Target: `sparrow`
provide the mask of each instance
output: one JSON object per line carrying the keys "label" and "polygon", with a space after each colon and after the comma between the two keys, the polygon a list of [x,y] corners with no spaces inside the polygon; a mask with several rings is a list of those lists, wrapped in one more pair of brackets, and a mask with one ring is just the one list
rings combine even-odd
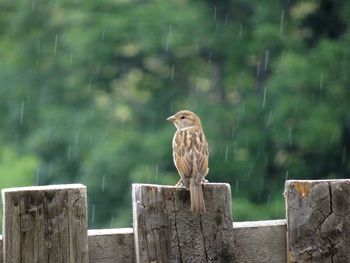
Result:
{"label": "sparrow", "polygon": [[205,212],[205,204],[202,187],[202,182],[206,182],[205,177],[208,173],[208,156],[209,158],[208,145],[202,127],[200,118],[195,114],[188,110],[182,110],[167,118],[167,120],[173,123],[177,129],[174,135],[172,143],[173,153],[173,161],[181,178],[177,185],[179,186],[181,182],[186,189],[190,191],[191,207],[191,211],[196,214],[200,214]]}

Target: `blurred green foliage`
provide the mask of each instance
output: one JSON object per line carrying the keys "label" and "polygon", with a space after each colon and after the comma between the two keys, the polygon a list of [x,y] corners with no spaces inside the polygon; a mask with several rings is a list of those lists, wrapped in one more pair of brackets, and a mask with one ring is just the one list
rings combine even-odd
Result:
{"label": "blurred green foliage", "polygon": [[3,0],[0,4],[0,144],[0,188],[14,186],[81,182],[88,187],[90,228],[131,226],[131,207],[130,192],[132,183],[174,184],[178,179],[171,157],[171,142],[174,128],[164,120],[179,109],[191,109],[200,116],[210,145],[210,172],[208,179],[213,182],[229,182],[232,188],[234,220],[252,220],[284,217],[283,187],[286,179],[348,178],[350,165],[350,116],[348,112],[350,91],[350,34],[349,29],[350,1],[275,1],[153,0],[149,1],[127,0],[119,1],[103,0],[19,1]]}

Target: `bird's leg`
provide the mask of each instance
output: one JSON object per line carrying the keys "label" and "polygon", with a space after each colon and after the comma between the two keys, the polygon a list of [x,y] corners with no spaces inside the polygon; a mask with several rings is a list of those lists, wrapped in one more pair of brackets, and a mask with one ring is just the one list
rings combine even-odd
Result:
{"label": "bird's leg", "polygon": [[175,187],[182,187],[183,186],[182,182],[182,178],[180,178],[180,179],[175,185]]}
{"label": "bird's leg", "polygon": [[209,181],[207,179],[203,178],[202,179],[201,183],[204,184],[209,183]]}

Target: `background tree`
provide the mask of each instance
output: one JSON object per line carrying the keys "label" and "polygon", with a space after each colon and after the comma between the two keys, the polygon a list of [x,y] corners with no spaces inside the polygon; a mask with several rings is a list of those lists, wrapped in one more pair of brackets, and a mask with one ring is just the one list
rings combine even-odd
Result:
{"label": "background tree", "polygon": [[349,173],[350,119],[348,112],[350,55],[348,21],[350,5],[347,1],[241,1],[187,0],[117,1],[65,0],[48,2],[40,0],[26,1],[3,0],[0,4],[0,80],[0,143],[0,187],[27,185],[82,182],[88,186],[89,197],[90,227],[129,226],[131,222],[130,188],[132,182],[145,183],[174,184],[178,179],[171,157],[171,143],[173,128],[164,119],[183,107],[190,109],[201,115],[210,146],[210,182],[230,182],[233,192],[234,220],[270,219],[284,217],[283,185],[286,178],[302,179],[347,178]]}

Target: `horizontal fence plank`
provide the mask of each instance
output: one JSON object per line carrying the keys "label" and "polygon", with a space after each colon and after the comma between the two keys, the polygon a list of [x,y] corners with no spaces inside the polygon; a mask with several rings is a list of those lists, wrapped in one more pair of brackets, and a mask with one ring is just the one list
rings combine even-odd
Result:
{"label": "horizontal fence plank", "polygon": [[[285,220],[272,220],[268,221],[233,222],[233,234],[235,238],[235,250],[237,253],[238,262],[247,263],[282,263],[287,262],[286,255],[286,225]],[[114,262],[121,263],[131,263],[135,262],[134,251],[133,228],[122,228],[120,229],[88,230],[89,258],[89,263],[110,263]],[[2,245],[2,240],[0,235],[0,248]],[[2,263],[2,257],[0,257],[0,263]]]}
{"label": "horizontal fence plank", "polygon": [[287,262],[286,241],[286,220],[267,220],[269,221],[233,222],[233,232],[237,262],[252,263],[280,263]]}
{"label": "horizontal fence plank", "polygon": [[134,245],[133,228],[121,228],[119,229],[88,230],[89,257],[89,263],[130,263],[135,262],[134,249]]}

